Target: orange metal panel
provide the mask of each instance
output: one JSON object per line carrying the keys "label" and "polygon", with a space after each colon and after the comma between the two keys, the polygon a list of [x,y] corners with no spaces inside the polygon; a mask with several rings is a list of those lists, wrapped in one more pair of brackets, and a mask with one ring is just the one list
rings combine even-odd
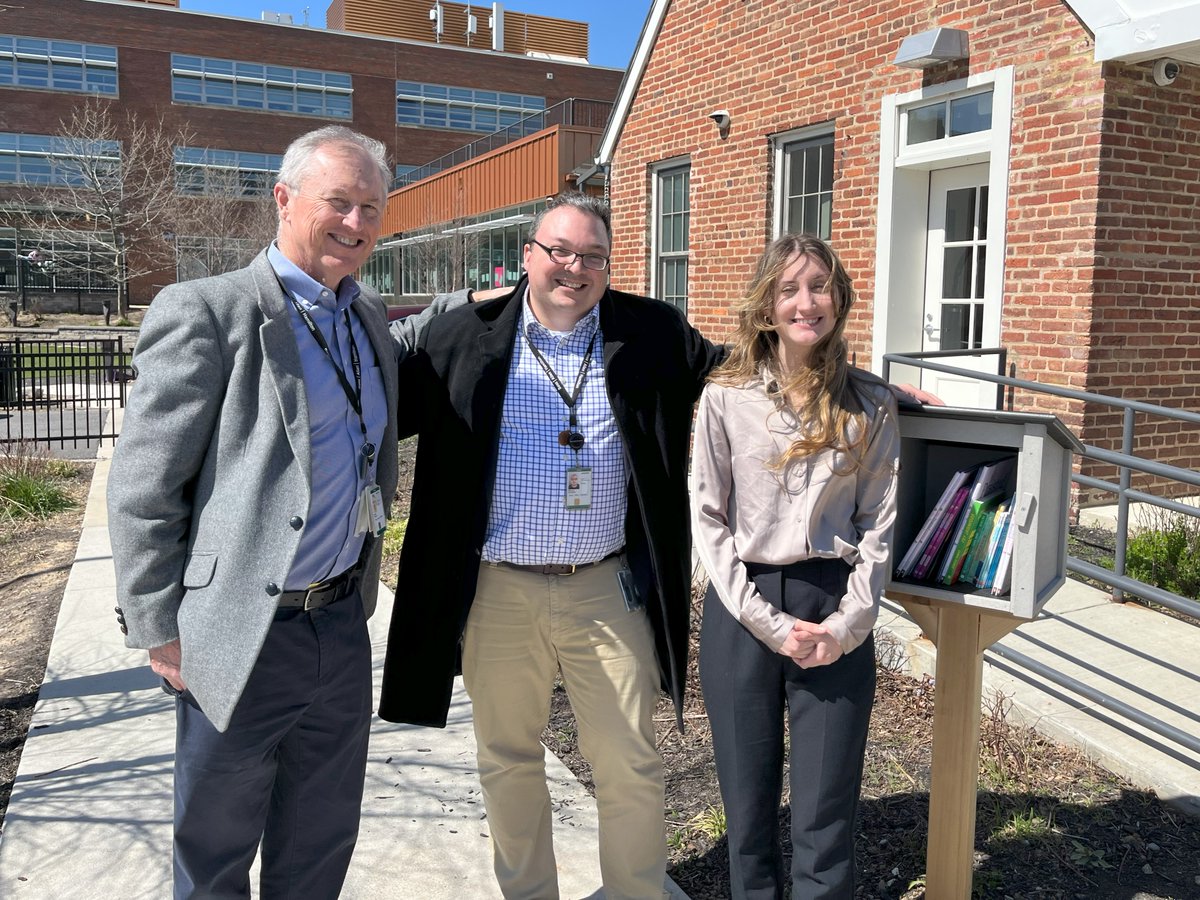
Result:
{"label": "orange metal panel", "polygon": [[[492,44],[492,33],[489,24],[490,6],[475,4],[470,8],[476,19],[477,30],[474,36],[466,36],[467,4],[442,1],[443,32],[439,42],[429,15],[434,0],[334,0],[327,14],[327,28],[457,46],[490,49]],[[505,51],[520,54],[532,51],[588,58],[589,27],[587,23],[505,10],[504,14],[505,34]]]}
{"label": "orange metal panel", "polygon": [[577,166],[592,159],[599,134],[598,130],[564,126],[554,126],[391,193],[384,219],[383,234],[402,233],[437,224],[451,223],[553,195],[566,186],[568,174]]}

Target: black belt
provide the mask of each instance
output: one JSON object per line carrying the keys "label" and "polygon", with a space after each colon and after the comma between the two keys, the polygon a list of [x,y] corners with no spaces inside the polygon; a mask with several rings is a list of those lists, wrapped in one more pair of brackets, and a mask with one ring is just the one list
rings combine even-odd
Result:
{"label": "black belt", "polygon": [[354,592],[358,584],[360,573],[358,566],[354,566],[333,578],[310,586],[307,590],[282,592],[278,598],[278,607],[282,609],[301,608],[305,610],[317,609],[344,598]]}
{"label": "black belt", "polygon": [[570,576],[581,570],[597,566],[617,556],[624,552],[622,548],[597,561],[580,564],[548,564],[540,565],[534,564],[528,565],[502,561],[493,564],[545,576]]}

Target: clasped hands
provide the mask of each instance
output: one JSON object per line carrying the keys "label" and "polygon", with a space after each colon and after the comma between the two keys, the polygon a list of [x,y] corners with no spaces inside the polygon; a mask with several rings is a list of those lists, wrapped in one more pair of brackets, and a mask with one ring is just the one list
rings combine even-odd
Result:
{"label": "clasped hands", "polygon": [[834,635],[822,625],[797,619],[782,645],[777,652],[791,658],[800,668],[812,668],[832,663],[842,656],[841,645]]}

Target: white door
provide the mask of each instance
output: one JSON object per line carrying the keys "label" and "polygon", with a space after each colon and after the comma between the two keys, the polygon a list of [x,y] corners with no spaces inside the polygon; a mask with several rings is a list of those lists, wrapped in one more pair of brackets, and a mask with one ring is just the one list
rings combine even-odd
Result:
{"label": "white door", "polygon": [[[985,326],[998,322],[999,296],[988,296],[988,277],[988,166],[982,163],[931,172],[923,330],[923,351],[966,351],[994,345],[998,335],[988,335]],[[971,378],[924,370],[921,387],[936,394],[950,406],[996,408],[997,385]],[[996,375],[998,362],[996,355],[977,357],[966,355],[938,359],[934,362]]]}

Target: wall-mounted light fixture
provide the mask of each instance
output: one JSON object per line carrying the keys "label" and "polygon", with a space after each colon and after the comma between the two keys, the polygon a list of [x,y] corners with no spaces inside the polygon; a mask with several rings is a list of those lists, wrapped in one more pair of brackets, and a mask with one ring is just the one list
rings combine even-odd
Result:
{"label": "wall-mounted light fixture", "polygon": [[707,115],[716,125],[722,138],[727,137],[731,122],[731,117],[729,112],[724,109],[717,109]]}
{"label": "wall-mounted light fixture", "polygon": [[950,61],[969,58],[967,30],[939,27],[904,38],[893,61],[895,66],[922,69]]}

